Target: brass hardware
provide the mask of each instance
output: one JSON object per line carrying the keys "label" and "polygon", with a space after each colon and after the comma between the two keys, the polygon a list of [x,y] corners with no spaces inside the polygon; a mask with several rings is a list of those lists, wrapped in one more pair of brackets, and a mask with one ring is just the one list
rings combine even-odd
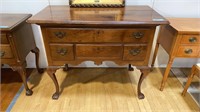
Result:
{"label": "brass hardware", "polygon": [[65,56],[67,53],[68,52],[67,49],[63,48],[62,48],[58,50],[57,49],[57,53],[63,56]]}
{"label": "brass hardware", "polygon": [[191,49],[186,49],[184,52],[187,54],[190,54],[194,51]]}
{"label": "brass hardware", "polygon": [[144,34],[141,32],[135,32],[132,34],[132,38],[133,37],[137,39],[143,38]]}
{"label": "brass hardware", "polygon": [[54,32],[54,35],[59,38],[61,39],[65,37],[66,36],[66,32]]}
{"label": "brass hardware", "polygon": [[129,50],[129,53],[134,56],[138,55],[141,51],[140,49],[131,49],[133,50]]}
{"label": "brass hardware", "polygon": [[195,37],[191,37],[190,39],[189,37],[189,42],[194,43],[192,42],[197,42],[197,38]]}
{"label": "brass hardware", "polygon": [[0,51],[0,57],[3,57],[5,55],[5,51]]}

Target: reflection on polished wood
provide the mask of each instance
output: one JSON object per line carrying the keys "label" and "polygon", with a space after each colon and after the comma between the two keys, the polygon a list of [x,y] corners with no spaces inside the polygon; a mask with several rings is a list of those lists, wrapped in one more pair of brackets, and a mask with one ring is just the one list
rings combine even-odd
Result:
{"label": "reflection on polished wood", "polygon": [[[48,6],[40,12],[28,20],[29,23],[37,24],[41,26],[44,42],[48,60],[48,68],[57,68],[54,66],[62,66],[66,64],[78,65],[85,61],[93,61],[96,65],[102,64],[103,61],[112,61],[119,65],[129,65],[129,70],[133,70],[130,65],[136,66],[140,70],[142,75],[138,84],[138,98],[143,99],[144,97],[141,91],[141,85],[143,80],[148,74],[148,64],[154,36],[156,26],[166,24],[168,24],[168,21],[151,8],[147,6],[128,6],[124,8],[71,8],[68,6]],[[56,72],[49,69],[48,71],[49,75],[52,79],[55,85],[56,91],[52,98],[58,99],[59,87],[55,76]]]}

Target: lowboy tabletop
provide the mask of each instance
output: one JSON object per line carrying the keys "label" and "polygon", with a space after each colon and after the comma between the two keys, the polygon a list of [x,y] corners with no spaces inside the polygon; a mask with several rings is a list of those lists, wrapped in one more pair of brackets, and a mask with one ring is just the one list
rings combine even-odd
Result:
{"label": "lowboy tabletop", "polygon": [[168,24],[168,21],[159,14],[149,7],[147,6],[127,6],[124,8],[71,8],[68,6],[48,6],[40,12],[28,20],[29,23],[38,24],[82,24],[80,25],[89,24],[122,24],[126,25],[128,24],[147,25],[153,25],[151,24],[157,25],[164,24]]}

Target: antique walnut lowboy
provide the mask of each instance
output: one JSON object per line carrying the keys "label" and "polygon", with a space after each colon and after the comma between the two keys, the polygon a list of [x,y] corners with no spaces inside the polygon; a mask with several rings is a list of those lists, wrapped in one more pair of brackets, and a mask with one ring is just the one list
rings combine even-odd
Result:
{"label": "antique walnut lowboy", "polygon": [[129,64],[129,70],[133,70],[130,65],[133,65],[140,69],[142,73],[138,85],[138,97],[143,100],[144,96],[141,92],[140,87],[143,80],[148,74],[148,63],[156,26],[166,24],[168,24],[168,21],[148,6],[129,6],[122,8],[71,8],[68,6],[48,6],[40,12],[29,19],[27,22],[40,25],[42,32],[48,60],[48,67],[47,71],[49,75],[52,79],[54,83],[56,88],[56,92],[52,96],[53,99],[58,99],[59,95],[59,86],[55,75],[56,67],[61,66],[65,64],[64,70],[67,70],[68,66],[67,64],[77,65],[85,61],[94,61],[95,64],[100,64],[104,61],[112,61],[119,65]]}
{"label": "antique walnut lowboy", "polygon": [[0,14],[0,20],[1,18],[0,25],[0,40],[1,38],[0,50],[1,64],[8,64],[13,70],[18,72],[20,75],[23,81],[25,89],[26,89],[26,95],[32,95],[32,90],[28,87],[26,79],[26,68],[25,70],[26,64],[26,56],[31,52],[35,53],[36,61],[36,66],[39,73],[43,73],[43,69],[40,69],[38,64],[39,58],[39,50],[36,46],[32,30],[31,25],[31,24],[26,23],[26,20],[31,17],[31,14],[10,14],[2,13],[4,14]]}

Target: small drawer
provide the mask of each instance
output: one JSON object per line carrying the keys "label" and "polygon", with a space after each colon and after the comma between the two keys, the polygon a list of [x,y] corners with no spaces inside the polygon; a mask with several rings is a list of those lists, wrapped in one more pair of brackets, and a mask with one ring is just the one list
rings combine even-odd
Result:
{"label": "small drawer", "polygon": [[55,61],[69,61],[74,60],[74,58],[73,45],[71,44],[50,44],[49,48],[50,46],[51,59]]}
{"label": "small drawer", "polygon": [[1,40],[1,44],[9,44],[9,42],[6,36],[6,34],[2,33],[0,36]]}
{"label": "small drawer", "polygon": [[145,45],[125,45],[124,48],[123,60],[139,61],[141,61],[145,60],[147,51],[147,46]]}
{"label": "small drawer", "polygon": [[123,50],[123,48],[121,44],[98,44],[100,45],[96,44],[77,44],[76,47],[76,57],[80,59],[80,58],[83,59],[89,59],[93,58],[98,59],[121,59]]}
{"label": "small drawer", "polygon": [[200,36],[198,35],[183,35],[181,39],[181,44],[200,44]]}
{"label": "small drawer", "polygon": [[135,29],[130,29],[132,30],[126,30],[123,37],[123,42],[139,43],[147,43],[149,41],[149,37],[150,37],[152,32],[150,31],[152,30],[147,29],[143,29],[139,30]]}
{"label": "small drawer", "polygon": [[13,58],[14,57],[11,49],[10,45],[1,45],[0,48],[1,46],[0,51],[0,56],[2,59],[6,59]]}
{"label": "small drawer", "polygon": [[180,46],[178,49],[177,54],[176,55],[180,57],[194,57],[198,56],[199,52],[199,46]]}
{"label": "small drawer", "polygon": [[48,36],[46,38],[51,42],[94,42],[94,34],[95,34],[93,30],[83,29],[85,30],[80,29],[76,29],[60,28],[48,28],[46,31]]}

